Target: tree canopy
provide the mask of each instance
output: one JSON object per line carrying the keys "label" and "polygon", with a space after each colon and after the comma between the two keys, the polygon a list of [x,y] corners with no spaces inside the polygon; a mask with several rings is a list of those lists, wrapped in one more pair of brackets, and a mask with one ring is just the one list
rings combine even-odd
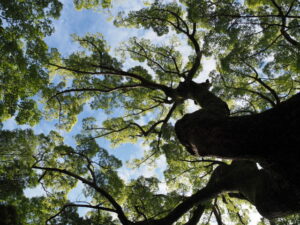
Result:
{"label": "tree canopy", "polygon": [[[32,97],[38,94],[39,90],[48,85],[48,74],[45,70],[44,64],[47,60],[47,46],[43,39],[53,33],[52,20],[59,18],[62,7],[62,3],[57,0],[34,1],[8,0],[3,0],[0,4],[0,10],[1,14],[0,19],[1,65],[1,81],[0,110],[1,114],[0,121],[3,121],[15,115],[16,119],[19,124],[26,124],[34,125],[41,119],[41,113],[38,109],[36,102],[32,100]],[[87,1],[73,0],[77,9],[96,7],[100,5],[106,8],[110,6],[110,1]]]}
{"label": "tree canopy", "polygon": [[[157,225],[180,224],[185,225],[208,224],[250,224],[252,212],[256,208],[263,218],[258,224],[299,224],[300,199],[298,178],[300,174],[299,162],[299,129],[300,99],[299,95],[300,49],[300,0],[182,0],[169,3],[154,1],[137,11],[121,12],[114,18],[114,26],[154,31],[157,36],[166,38],[164,42],[134,37],[119,45],[117,55],[112,53],[102,34],[73,35],[73,39],[81,48],[66,57],[56,49],[48,49],[43,39],[54,31],[50,20],[58,18],[62,5],[58,0],[42,1],[1,1],[0,6],[1,77],[0,112],[0,122],[12,117],[20,124],[34,125],[49,120],[57,121],[56,129],[47,134],[34,132],[34,127],[28,129],[0,130],[0,172],[0,213],[3,224],[88,224]],[[125,181],[120,175],[123,161],[101,146],[100,140],[108,140],[113,148],[128,143],[143,145],[144,155],[127,163],[134,169],[146,165],[156,168],[166,166],[165,172],[154,177],[143,176]],[[71,131],[78,121],[78,115],[88,108],[105,113],[105,119],[89,117],[82,119],[82,131],[74,136],[75,145],[66,145],[64,134]],[[89,9],[113,7],[110,1],[74,1],[77,9]],[[203,77],[203,58],[212,58],[217,65],[207,77]],[[68,194],[78,187],[87,201],[72,201]],[[37,188],[43,190],[43,196],[27,198],[24,191]],[[83,216],[78,213],[79,207],[90,210]],[[195,110],[191,113],[189,100],[193,100]],[[166,165],[160,165],[162,159],[166,159]]]}

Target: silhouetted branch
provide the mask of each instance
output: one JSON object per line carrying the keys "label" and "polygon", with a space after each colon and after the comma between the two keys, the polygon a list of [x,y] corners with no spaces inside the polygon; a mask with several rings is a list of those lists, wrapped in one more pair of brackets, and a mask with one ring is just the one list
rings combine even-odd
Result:
{"label": "silhouetted branch", "polygon": [[49,221],[60,215],[66,208],[71,207],[79,207],[90,208],[94,209],[103,210],[105,211],[117,213],[116,210],[110,209],[111,208],[102,207],[98,205],[94,205],[80,204],[75,204],[69,203],[71,204],[67,204],[62,207],[56,214],[47,219],[45,224],[47,225]]}

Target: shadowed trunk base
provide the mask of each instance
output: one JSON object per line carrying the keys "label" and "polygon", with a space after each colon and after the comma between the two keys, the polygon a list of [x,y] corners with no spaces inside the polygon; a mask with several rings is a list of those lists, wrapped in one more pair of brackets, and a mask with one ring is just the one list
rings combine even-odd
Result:
{"label": "shadowed trunk base", "polygon": [[[187,150],[192,154],[202,156],[213,156],[237,160],[247,160],[260,163],[264,170],[257,170],[257,178],[251,181],[258,185],[252,185],[251,193],[256,193],[254,199],[249,197],[248,200],[254,204],[262,215],[268,218],[273,218],[283,216],[295,212],[299,212],[300,206],[300,181],[299,183],[300,172],[300,94],[297,94],[277,107],[256,115],[236,117],[215,117],[205,110],[200,110],[193,113],[185,115],[181,120],[177,121],[175,128],[177,136],[181,143],[186,146]],[[244,174],[241,179],[246,180],[250,178],[253,171],[244,170]]]}

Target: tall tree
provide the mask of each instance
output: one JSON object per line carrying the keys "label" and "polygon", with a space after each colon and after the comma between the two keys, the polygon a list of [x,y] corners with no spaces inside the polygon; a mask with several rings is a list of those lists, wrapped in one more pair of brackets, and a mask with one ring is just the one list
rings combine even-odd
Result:
{"label": "tall tree", "polygon": [[[0,74],[0,85],[1,89],[0,96],[0,123],[11,117],[16,115],[16,121],[20,124],[26,124],[33,125],[39,122],[41,117],[41,113],[38,109],[36,102],[32,100],[32,97],[38,94],[43,87],[48,85],[48,75],[44,68],[45,62],[47,62],[47,46],[43,39],[53,33],[52,20],[59,18],[62,7],[62,3],[58,0],[29,1],[13,0],[3,0],[0,4],[0,55],[1,59]],[[105,8],[110,7],[110,0],[102,0],[87,1],[73,0],[77,9],[96,7],[101,6]]]}
{"label": "tall tree", "polygon": [[[108,221],[118,224],[190,224],[209,221],[214,217],[217,224],[225,224],[224,216],[238,224],[247,224],[250,218],[246,211],[240,212],[241,205],[249,203],[255,206],[262,216],[270,220],[300,212],[299,181],[299,154],[295,146],[299,146],[300,95],[296,94],[299,87],[299,1],[294,0],[284,1],[238,1],[182,0],[180,4],[173,3],[165,4],[156,1],[148,7],[127,14],[121,13],[115,21],[116,26],[137,27],[143,29],[152,29],[158,36],[169,35],[169,41],[162,44],[143,39],[132,38],[118,49],[124,59],[118,59],[110,55],[108,46],[100,34],[89,34],[83,37],[74,36],[74,40],[80,44],[83,50],[64,58],[55,50],[50,53],[49,72],[62,77],[61,82],[43,88],[42,94],[47,103],[45,109],[49,117],[58,118],[60,127],[67,130],[71,129],[86,104],[90,104],[91,108],[109,113],[114,112],[114,117],[107,119],[100,125],[96,118],[86,118],[83,122],[83,133],[76,137],[77,147],[66,146],[56,132],[47,136],[41,136],[39,147],[34,147],[31,169],[39,171],[37,180],[52,191],[48,198],[53,207],[42,215],[48,216],[47,223],[59,224],[63,220],[75,225],[80,220],[71,208],[85,207],[92,210],[88,216],[89,223],[102,224]],[[154,161],[163,155],[167,158],[168,167],[164,174],[169,191],[165,194],[158,193],[160,181],[156,178],[141,177],[126,183],[117,175],[122,163],[96,144],[95,138],[105,138],[115,145],[142,140],[149,148],[143,159],[134,161],[135,166]],[[197,82],[196,78],[201,76],[202,60],[205,56],[213,57],[217,63],[217,69],[210,74],[211,81]],[[92,201],[84,203],[69,202],[65,193],[75,187],[79,180],[84,186],[84,192]],[[178,49],[184,40],[192,49],[190,57],[183,56]],[[192,100],[201,108],[192,114],[187,114],[187,100]],[[139,64],[130,68],[123,62],[129,57]],[[113,221],[110,214],[116,214],[118,221]],[[40,201],[41,206],[48,204],[44,201]],[[257,163],[263,167],[258,169]]]}
{"label": "tall tree", "polygon": [[23,124],[27,123],[32,125],[38,122],[41,116],[36,104],[30,97],[35,96],[43,86],[47,85],[48,79],[48,75],[42,66],[46,58],[47,47],[43,40],[45,36],[50,35],[54,29],[51,26],[51,19],[58,18],[62,5],[58,0],[35,1],[3,0],[0,4],[0,52],[1,56],[0,77],[1,92],[0,93],[0,122],[15,115],[18,123]]}

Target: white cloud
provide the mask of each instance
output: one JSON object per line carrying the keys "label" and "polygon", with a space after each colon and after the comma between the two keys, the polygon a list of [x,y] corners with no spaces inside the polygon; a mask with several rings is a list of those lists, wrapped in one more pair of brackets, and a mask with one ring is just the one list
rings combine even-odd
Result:
{"label": "white cloud", "polygon": [[[143,164],[138,168],[129,168],[125,165],[123,165],[123,167],[118,170],[120,177],[128,183],[131,179],[135,179],[140,176],[149,177],[157,177],[161,181],[165,180],[164,179],[163,173],[166,168],[166,164],[167,165],[165,156],[161,155],[157,160],[156,158],[154,165],[148,165],[146,161],[144,164]],[[145,150],[150,148],[148,146],[144,146],[140,141],[139,144],[139,148],[135,152],[130,155],[130,159],[127,161],[130,161],[137,158],[141,158],[144,153]]]}
{"label": "white cloud", "polygon": [[39,185],[34,188],[28,188],[24,190],[24,195],[29,198],[35,197],[46,196],[46,194],[41,185]]}
{"label": "white cloud", "polygon": [[159,188],[159,192],[158,190],[157,194],[167,194],[168,192],[168,188],[165,182],[161,182],[161,184],[160,182],[158,186]]}
{"label": "white cloud", "polygon": [[156,168],[146,165],[144,165],[138,168],[129,168],[125,166],[122,167],[118,172],[119,172],[119,176],[126,182],[128,182],[133,179],[135,179],[141,176],[148,178],[151,177],[156,177],[160,176],[157,173]]}
{"label": "white cloud", "polygon": [[198,82],[204,82],[207,78],[208,80],[208,76],[210,72],[216,68],[216,63],[215,59],[211,58],[203,57],[202,59],[202,63],[203,69],[199,76],[194,80]]}
{"label": "white cloud", "polygon": [[194,103],[194,101],[189,99],[188,101],[187,99],[187,112],[190,113],[194,112],[200,109],[199,106]]}
{"label": "white cloud", "polygon": [[28,129],[31,127],[28,125],[21,125],[17,124],[16,119],[15,121],[15,117],[12,117],[7,120],[3,122],[3,127],[2,129],[10,130],[19,129]]}
{"label": "white cloud", "polygon": [[144,5],[143,1],[139,0],[114,0],[113,3],[113,5],[115,9],[115,11],[122,11],[137,10],[141,9]]}

